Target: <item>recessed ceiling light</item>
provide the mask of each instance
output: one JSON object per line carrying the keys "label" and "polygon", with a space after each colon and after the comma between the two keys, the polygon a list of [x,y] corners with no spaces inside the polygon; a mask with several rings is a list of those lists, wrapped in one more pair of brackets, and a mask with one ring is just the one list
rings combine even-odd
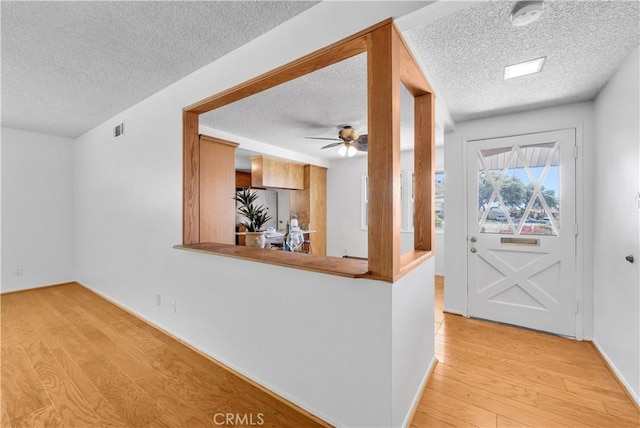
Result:
{"label": "recessed ceiling light", "polygon": [[531,1],[519,1],[514,7],[511,13],[511,21],[514,26],[524,26],[532,23],[540,19],[544,11],[544,3],[540,0],[535,0]]}
{"label": "recessed ceiling light", "polygon": [[542,57],[536,59],[504,67],[504,80],[536,73],[540,72],[542,70],[546,57]]}

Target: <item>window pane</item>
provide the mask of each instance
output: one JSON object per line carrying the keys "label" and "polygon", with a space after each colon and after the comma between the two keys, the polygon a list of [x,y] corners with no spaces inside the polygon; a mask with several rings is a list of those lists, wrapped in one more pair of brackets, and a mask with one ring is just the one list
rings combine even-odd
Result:
{"label": "window pane", "polygon": [[523,235],[558,235],[560,214],[558,147],[558,142],[553,142],[522,146],[517,146],[483,150],[479,153],[478,166],[478,220],[481,227],[481,233],[493,233]]}

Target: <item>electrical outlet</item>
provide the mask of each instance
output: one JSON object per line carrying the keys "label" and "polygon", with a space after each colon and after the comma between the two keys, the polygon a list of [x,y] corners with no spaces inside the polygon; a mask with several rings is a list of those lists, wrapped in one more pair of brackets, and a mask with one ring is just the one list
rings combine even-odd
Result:
{"label": "electrical outlet", "polygon": [[174,299],[172,299],[170,303],[171,312],[176,313],[176,300]]}
{"label": "electrical outlet", "polygon": [[21,267],[17,267],[15,271],[15,275],[16,277],[18,276],[22,276],[23,274],[23,269]]}
{"label": "electrical outlet", "polygon": [[156,304],[157,306],[161,306],[161,296],[162,295],[158,294],[156,296]]}

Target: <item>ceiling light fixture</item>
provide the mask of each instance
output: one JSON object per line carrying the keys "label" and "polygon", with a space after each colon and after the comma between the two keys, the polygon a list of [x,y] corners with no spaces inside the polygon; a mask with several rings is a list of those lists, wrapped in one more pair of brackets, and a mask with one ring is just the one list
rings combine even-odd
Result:
{"label": "ceiling light fixture", "polygon": [[513,25],[518,27],[530,24],[540,19],[544,12],[544,4],[542,0],[535,0],[531,1],[521,1],[516,3],[511,13],[511,21]]}
{"label": "ceiling light fixture", "polygon": [[350,144],[344,143],[346,144],[341,145],[339,149],[338,150],[339,155],[343,157],[351,157],[355,155],[357,151],[355,147],[354,147]]}
{"label": "ceiling light fixture", "polygon": [[541,72],[546,59],[546,57],[542,57],[536,59],[504,67],[504,80]]}

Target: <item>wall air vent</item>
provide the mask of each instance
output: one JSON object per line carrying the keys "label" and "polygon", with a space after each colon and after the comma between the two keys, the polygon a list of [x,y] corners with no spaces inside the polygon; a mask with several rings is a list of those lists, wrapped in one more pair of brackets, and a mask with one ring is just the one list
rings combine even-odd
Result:
{"label": "wall air vent", "polygon": [[124,122],[121,123],[114,127],[113,134],[114,138],[116,138],[124,135]]}

